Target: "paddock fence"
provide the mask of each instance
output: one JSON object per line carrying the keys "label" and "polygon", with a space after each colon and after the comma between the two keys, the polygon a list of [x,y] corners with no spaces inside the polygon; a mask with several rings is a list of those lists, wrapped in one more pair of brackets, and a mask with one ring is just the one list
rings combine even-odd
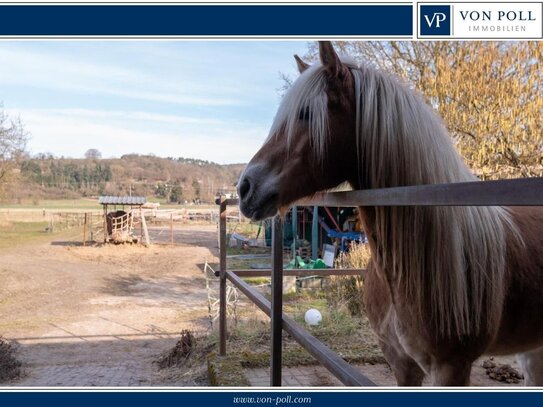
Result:
{"label": "paddock fence", "polygon": [[[282,358],[282,330],[286,331],[306,350],[346,386],[377,386],[358,369],[350,365],[283,312],[283,276],[298,276],[365,275],[365,270],[355,269],[283,270],[283,244],[282,221],[280,217],[275,217],[272,222],[272,240],[271,269],[247,270],[229,270],[227,266],[227,242],[226,235],[227,207],[240,204],[238,199],[223,199],[219,204],[219,227],[220,269],[216,274],[219,279],[219,353],[226,356],[227,324],[227,281],[240,290],[271,319],[271,339],[270,386],[281,386]],[[414,186],[317,194],[312,198],[297,202],[296,206],[336,206],[347,207],[370,206],[543,206],[543,177],[505,180]],[[243,280],[243,277],[271,277],[271,302]]]}
{"label": "paddock fence", "polygon": [[142,234],[138,231],[141,227],[141,215],[145,217],[150,243],[155,244],[161,244],[174,245],[186,242],[186,238],[187,230],[183,231],[183,226],[190,225],[217,225],[219,215],[216,208],[200,208],[196,206],[192,208],[166,209],[142,209],[141,214],[139,210],[133,210],[134,224],[134,235]]}
{"label": "paddock fence", "polygon": [[[25,222],[36,223],[42,232],[49,233],[63,232],[64,236],[77,242],[82,242],[83,245],[93,242],[98,241],[103,238],[103,217],[101,212],[93,210],[75,210],[27,209],[0,209],[0,225],[2,221]],[[43,229],[41,229],[41,224],[43,224]]]}
{"label": "paddock fence", "polygon": [[[113,220],[111,225],[114,229],[119,228],[120,224],[130,223],[131,234],[143,242],[144,236],[143,226],[141,217],[144,216],[149,239],[149,243],[163,245],[177,245],[188,241],[192,232],[185,227],[189,225],[216,225],[220,214],[216,208],[201,208],[197,207],[192,208],[168,209],[141,209],[134,209],[127,214]],[[47,214],[48,226],[48,231],[57,231],[78,227],[82,227],[82,245],[104,241],[104,216],[102,212],[57,212]],[[231,208],[228,212],[228,222],[237,223],[247,220],[240,215],[238,208]]]}

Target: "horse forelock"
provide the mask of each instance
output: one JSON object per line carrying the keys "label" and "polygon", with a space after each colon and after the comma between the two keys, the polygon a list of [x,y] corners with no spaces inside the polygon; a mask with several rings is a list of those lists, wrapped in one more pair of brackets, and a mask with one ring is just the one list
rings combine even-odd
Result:
{"label": "horse forelock", "polygon": [[[319,63],[315,63],[301,74],[292,85],[284,96],[281,102],[271,127],[268,139],[283,133],[286,137],[287,148],[289,148],[293,141],[300,123],[299,117],[301,112],[307,109],[309,113],[308,128],[309,141],[318,158],[323,159],[326,154],[329,141],[328,100],[326,89],[326,73],[324,67]],[[341,56],[341,62],[350,69],[358,69],[357,63],[350,56]]]}
{"label": "horse forelock", "polygon": [[[437,335],[460,337],[478,332],[491,332],[498,324],[503,303],[506,267],[507,233],[511,231],[518,237],[518,233],[510,215],[506,209],[498,207],[375,207],[375,219],[371,226],[381,258],[380,270],[397,286],[392,289],[420,314],[421,321],[426,316]],[[382,188],[398,186],[460,182],[477,180],[456,151],[449,135],[440,118],[418,93],[388,74],[364,65],[358,66],[351,60],[342,59],[353,75],[356,101],[356,133],[359,175],[359,188]],[[284,132],[289,146],[297,133],[300,111],[309,108],[309,138],[317,157],[324,158],[331,142],[326,91],[326,74],[323,67],[319,63],[306,70],[295,82],[282,100],[270,132],[270,138]]]}
{"label": "horse forelock", "polygon": [[328,134],[328,122],[327,107],[326,82],[325,73],[323,67],[319,64],[315,64],[302,73],[293,84],[283,98],[275,117],[270,131],[269,138],[282,134],[286,137],[287,149],[289,150],[299,127],[301,124],[300,115],[307,111],[308,113],[308,131],[311,145],[316,151],[318,157],[324,157],[326,147],[325,147]]}

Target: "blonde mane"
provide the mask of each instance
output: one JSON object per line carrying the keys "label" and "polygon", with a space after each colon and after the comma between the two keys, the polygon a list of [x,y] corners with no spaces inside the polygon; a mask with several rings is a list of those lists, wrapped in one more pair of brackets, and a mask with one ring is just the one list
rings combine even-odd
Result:
{"label": "blonde mane", "polygon": [[[517,231],[506,208],[498,207],[376,207],[373,222],[369,226],[375,238],[372,244],[373,255],[380,271],[386,278],[393,294],[404,301],[413,310],[428,317],[427,323],[437,335],[462,337],[471,333],[494,333],[500,319],[505,288],[507,234]],[[354,76],[356,104],[356,133],[358,160],[358,188],[366,189],[413,185],[460,182],[477,180],[455,149],[444,125],[431,107],[426,104],[421,96],[394,77],[378,70],[344,61]],[[327,111],[326,76],[323,66],[317,64],[305,71],[293,85],[282,101],[270,133],[275,134],[283,129],[290,143],[294,137],[300,111],[309,108],[309,132],[313,148],[324,161],[331,141]]]}

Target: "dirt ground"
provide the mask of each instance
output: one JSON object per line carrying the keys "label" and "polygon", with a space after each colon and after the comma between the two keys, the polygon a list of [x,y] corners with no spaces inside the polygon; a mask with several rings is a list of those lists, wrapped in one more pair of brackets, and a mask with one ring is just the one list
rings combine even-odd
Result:
{"label": "dirt ground", "polygon": [[[0,335],[16,343],[26,374],[23,378],[0,384],[6,386],[208,386],[204,365],[197,369],[170,368],[160,370],[155,362],[173,347],[184,329],[203,334],[209,330],[206,287],[202,267],[204,262],[217,263],[217,232],[215,224],[185,225],[175,230],[176,246],[154,245],[149,248],[136,245],[100,245],[84,247],[67,239],[58,238],[0,251]],[[359,367],[379,385],[390,386],[396,383],[387,365],[367,365]],[[318,376],[314,371],[307,371],[308,382],[302,382],[303,374],[297,373],[291,385],[329,386],[338,384],[324,369]],[[473,365],[472,384],[478,386],[493,386],[510,385],[487,378],[480,359]],[[263,372],[245,371],[251,383],[258,386],[270,382]],[[496,363],[508,363],[518,368],[514,358],[497,358]],[[150,233],[160,238],[162,231],[151,228]]]}
{"label": "dirt ground", "polygon": [[[344,385],[322,366],[300,366],[296,367],[284,367],[282,373],[282,385],[288,387],[341,387]],[[385,364],[362,364],[356,366],[364,375],[379,386],[393,387],[397,386],[394,376],[390,367]],[[470,380],[471,386],[482,387],[515,387],[522,386],[522,381],[516,384],[493,380],[489,378],[482,366],[483,359],[488,359],[485,357],[478,360],[473,364],[471,377]],[[269,369],[255,368],[253,369],[247,369],[245,373],[251,386],[260,387],[268,387],[270,382]],[[495,359],[495,362],[502,364],[506,363],[518,369],[517,363],[514,357],[500,357]],[[430,386],[430,379],[426,377],[422,385]]]}
{"label": "dirt ground", "polygon": [[153,362],[162,354],[173,347],[181,330],[187,329],[203,334],[209,327],[205,281],[201,266],[206,261],[217,261],[217,234],[215,225],[188,225],[176,231],[176,240],[184,242],[175,246],[103,245],[84,247],[59,239],[49,242],[2,250],[0,256],[0,335],[19,344],[18,356],[25,363],[26,377],[3,385],[24,386],[117,386],[158,385],[163,386],[206,385],[205,372],[185,372],[181,369],[159,370]]}
{"label": "dirt ground", "polygon": [[[488,356],[484,356],[474,362],[472,368],[470,379],[470,385],[477,387],[516,387],[523,386],[523,380],[518,383],[508,383],[504,381],[492,380],[487,374],[482,365],[484,360],[488,360]],[[357,367],[369,378],[380,386],[388,386],[393,387],[397,385],[392,371],[388,365],[382,364],[377,364],[373,365],[361,365]],[[519,366],[515,356],[501,356],[493,358],[494,362],[499,365],[507,364],[519,371]],[[430,378],[426,377],[422,384],[425,386],[431,386]]]}

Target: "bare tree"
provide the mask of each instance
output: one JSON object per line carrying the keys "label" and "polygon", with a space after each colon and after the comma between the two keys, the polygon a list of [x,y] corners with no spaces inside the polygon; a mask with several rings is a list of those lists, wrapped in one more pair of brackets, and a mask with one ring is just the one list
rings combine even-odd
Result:
{"label": "bare tree", "polygon": [[101,153],[98,149],[93,148],[87,150],[84,155],[86,159],[93,160],[97,160],[102,158],[102,154]]}
{"label": "bare tree", "polygon": [[[543,71],[543,42],[384,42],[370,41],[366,42],[336,42],[338,49],[352,56],[358,61],[392,72],[404,78],[412,86],[418,89],[443,118],[460,151],[473,170],[483,179],[543,175]],[[317,56],[315,46],[311,44],[307,57],[312,60]]]}
{"label": "bare tree", "polygon": [[10,119],[6,113],[2,110],[0,105],[0,195],[3,191],[6,184],[14,179],[17,175],[20,162],[24,155],[29,134],[25,131],[20,119]]}

